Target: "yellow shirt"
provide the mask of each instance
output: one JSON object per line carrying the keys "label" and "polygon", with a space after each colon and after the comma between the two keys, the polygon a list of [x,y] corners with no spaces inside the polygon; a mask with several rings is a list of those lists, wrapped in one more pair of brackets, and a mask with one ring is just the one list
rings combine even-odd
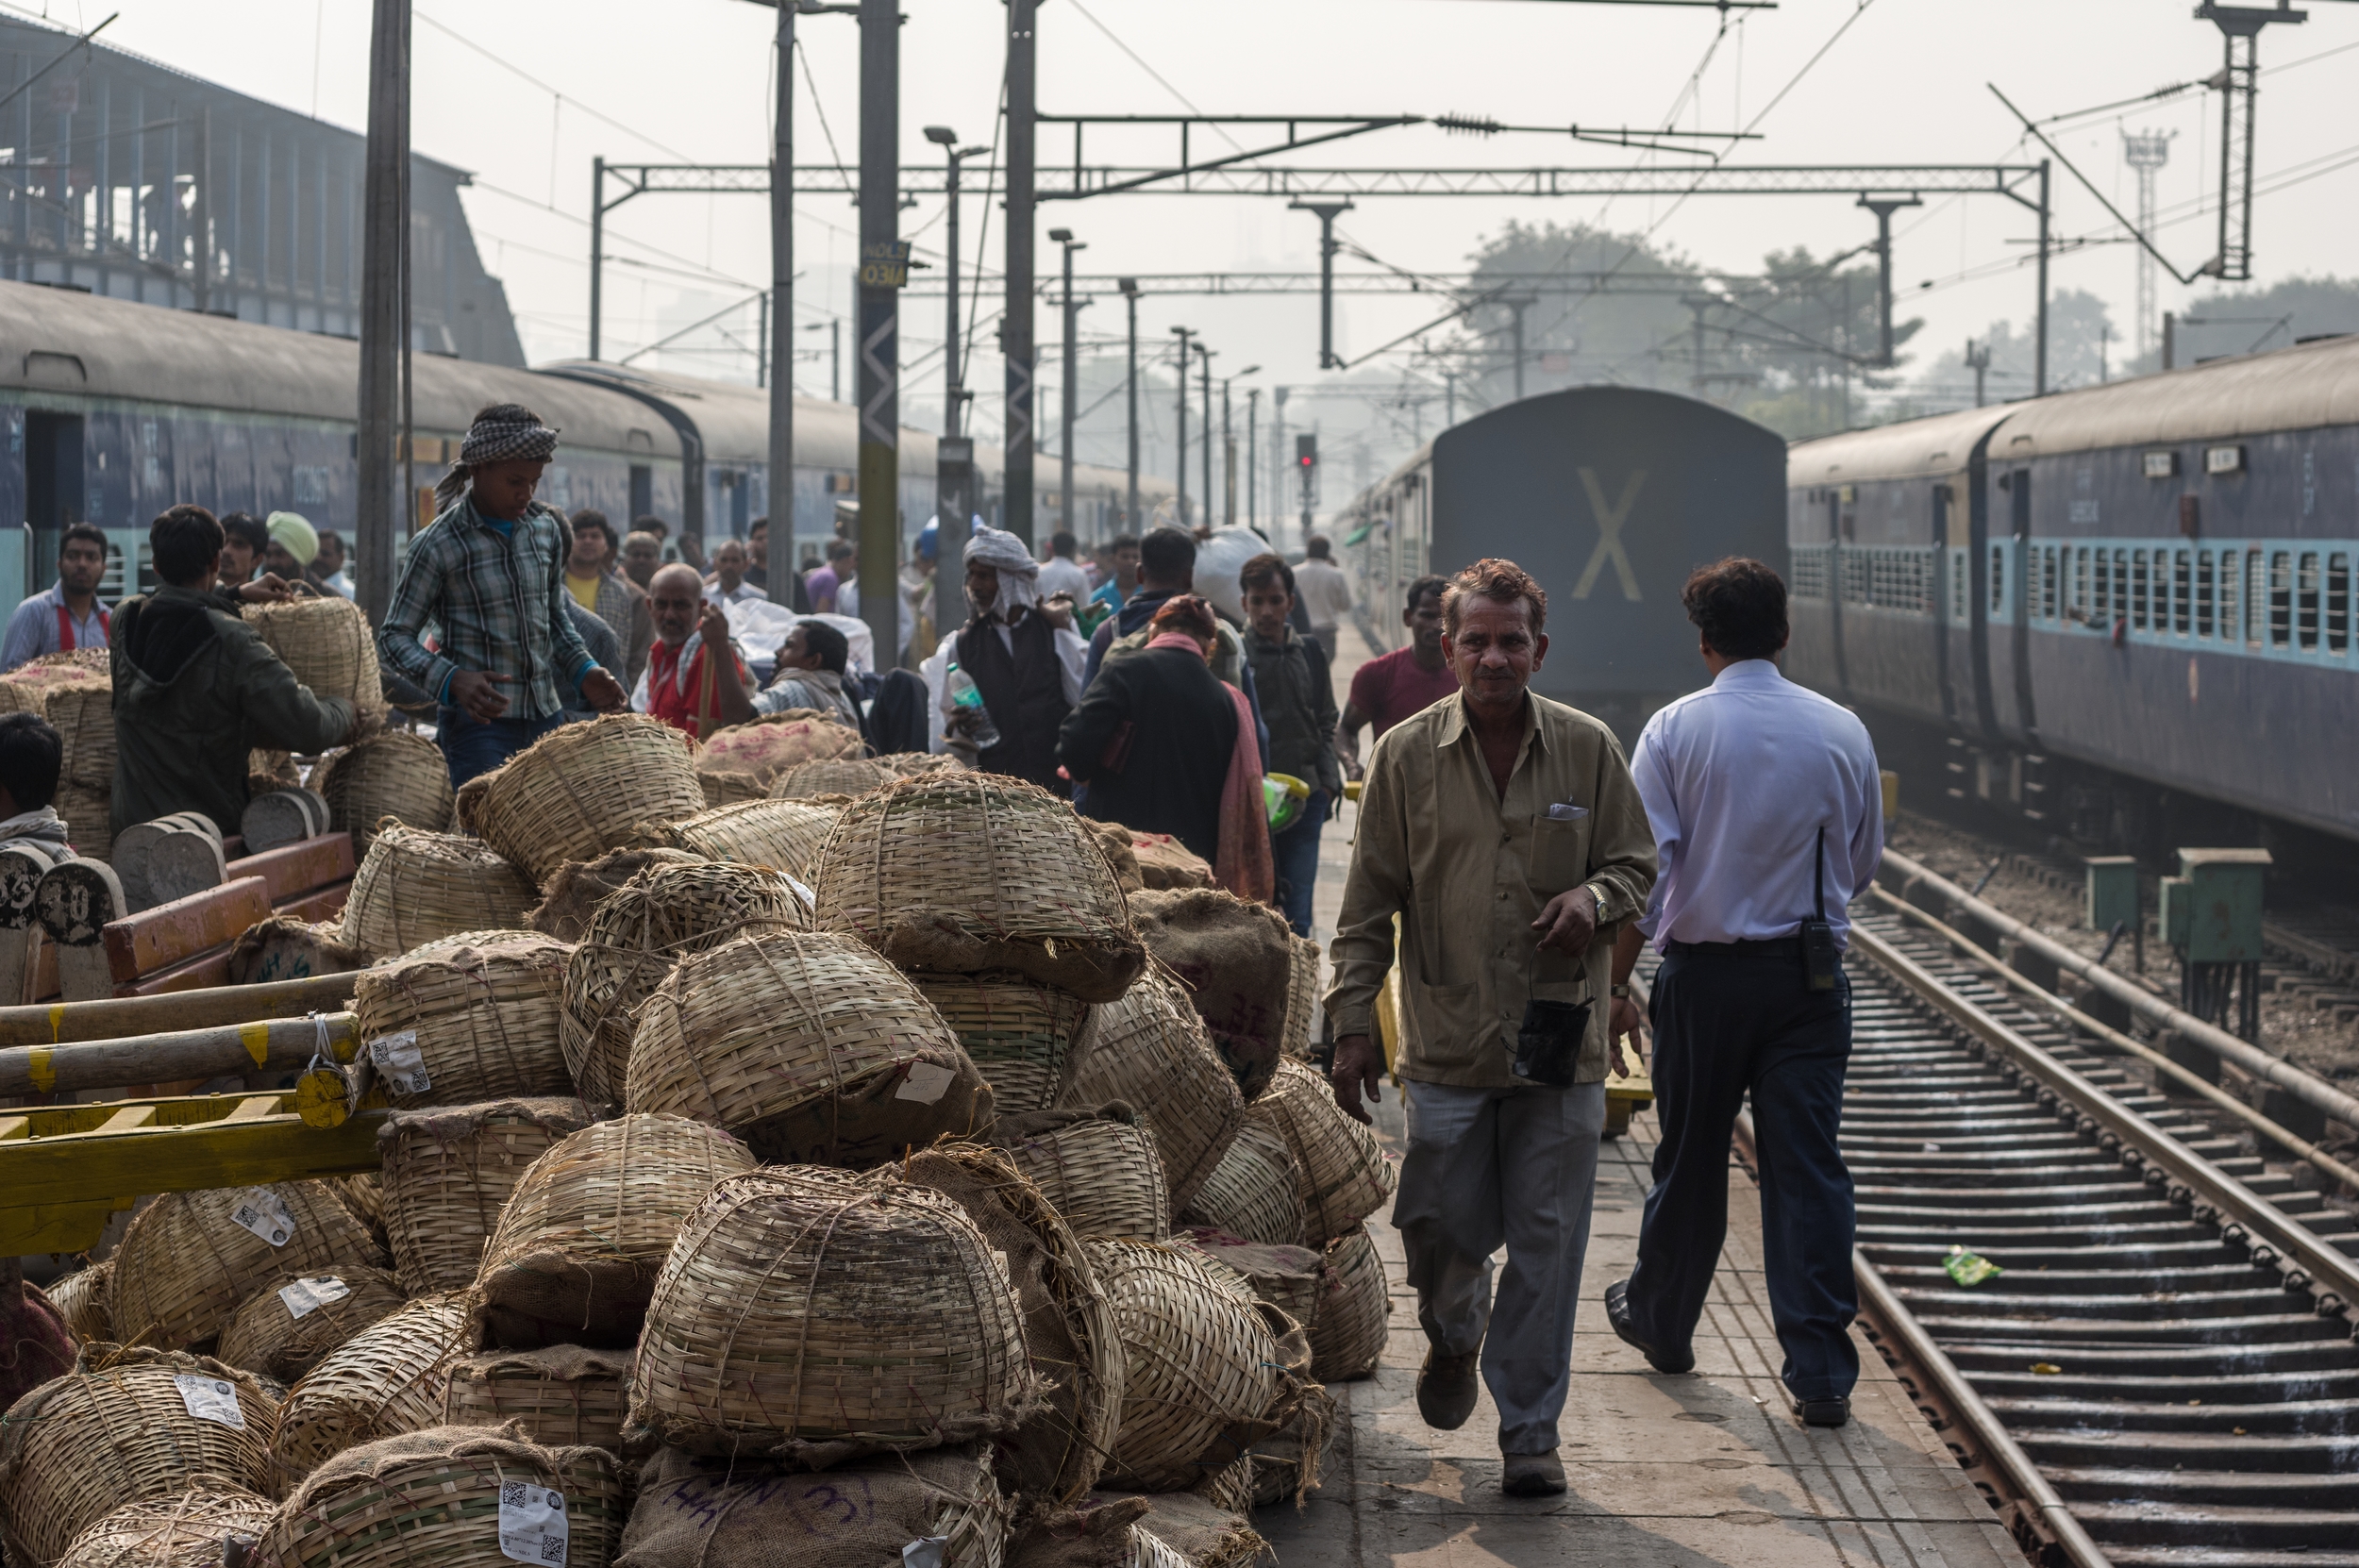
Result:
{"label": "yellow shirt", "polygon": [[595,612],[597,596],[602,576],[596,573],[585,577],[574,575],[569,570],[565,577],[566,586],[574,598],[584,609]]}

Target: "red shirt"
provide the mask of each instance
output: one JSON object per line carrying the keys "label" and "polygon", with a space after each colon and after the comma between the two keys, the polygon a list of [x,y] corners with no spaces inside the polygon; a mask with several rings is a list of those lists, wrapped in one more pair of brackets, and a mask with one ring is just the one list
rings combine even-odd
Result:
{"label": "red shirt", "polygon": [[1349,689],[1348,704],[1370,717],[1373,742],[1388,729],[1459,690],[1457,679],[1447,664],[1430,674],[1415,664],[1414,645],[1407,645],[1364,663],[1355,674]]}

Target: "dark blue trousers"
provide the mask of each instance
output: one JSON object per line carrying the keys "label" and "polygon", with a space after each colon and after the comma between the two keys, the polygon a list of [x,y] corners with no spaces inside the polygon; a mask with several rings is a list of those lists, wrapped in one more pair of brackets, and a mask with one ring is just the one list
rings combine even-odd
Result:
{"label": "dark blue trousers", "polygon": [[1673,945],[1657,973],[1651,991],[1656,1109],[1661,1129],[1628,1298],[1639,1336],[1670,1356],[1685,1351],[1700,1318],[1725,1237],[1729,1159],[1734,1118],[1749,1093],[1757,1149],[1766,1281],[1777,1336],[1785,1354],[1782,1379],[1798,1399],[1848,1396],[1858,1377],[1858,1360],[1848,1329],[1858,1309],[1851,1260],[1855,1226],[1853,1187],[1837,1144],[1844,1079],[1851,1041],[1848,979],[1831,993],[1807,990],[1796,942],[1786,942]]}
{"label": "dark blue trousers", "polygon": [[437,713],[437,736],[454,789],[499,766],[568,721],[562,713],[540,719],[504,717],[487,722],[474,719],[461,709],[443,705]]}

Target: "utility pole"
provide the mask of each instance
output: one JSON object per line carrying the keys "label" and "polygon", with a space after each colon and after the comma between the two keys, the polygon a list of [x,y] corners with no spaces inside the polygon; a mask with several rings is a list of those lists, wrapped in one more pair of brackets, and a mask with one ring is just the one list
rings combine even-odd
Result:
{"label": "utility pole", "polygon": [[1284,473],[1286,424],[1285,409],[1290,389],[1282,384],[1273,387],[1273,429],[1272,451],[1273,472],[1273,520],[1282,517],[1285,501]]}
{"label": "utility pole", "polygon": [[1512,340],[1514,362],[1513,376],[1514,399],[1519,401],[1525,396],[1525,311],[1537,301],[1534,295],[1502,296],[1495,302],[1512,312]]}
{"label": "utility pole", "polygon": [[897,238],[900,205],[898,153],[898,0],[861,0],[860,223],[862,246],[858,294],[859,511],[857,580],[862,615],[872,634],[876,672],[893,669],[898,660],[897,291],[905,282],[909,246]]}
{"label": "utility pole", "polygon": [[1006,61],[1007,124],[1005,296],[1001,333],[1006,382],[1004,479],[1005,526],[1029,545],[1033,541],[1034,448],[1033,380],[1036,369],[1033,311],[1037,94],[1035,18],[1038,0],[1007,0],[1009,37]]}
{"label": "utility pole", "polygon": [[757,389],[765,391],[769,389],[770,369],[772,361],[772,294],[764,292],[758,297],[757,353]]}
{"label": "utility pole", "polygon": [[[1213,471],[1212,408],[1210,360],[1215,354],[1203,344],[1199,339],[1195,346],[1199,357],[1202,395],[1203,437],[1202,443],[1203,500],[1205,525],[1209,528],[1214,525],[1214,494],[1212,479]],[[1184,398],[1184,370],[1183,366],[1182,393]]]}
{"label": "utility pole", "polygon": [[1342,213],[1354,209],[1350,202],[1297,202],[1290,203],[1289,209],[1310,211],[1318,218],[1321,227],[1320,253],[1321,258],[1320,366],[1322,370],[1344,368],[1344,362],[1334,350],[1332,324],[1333,305],[1333,259],[1340,247],[1333,237],[1333,220]]}
{"label": "utility pole", "polygon": [[[407,315],[409,228],[403,175],[410,160],[410,13],[409,0],[375,0],[371,42],[371,75],[363,200],[362,295],[358,425],[359,467],[356,591],[358,603],[373,624],[382,622],[394,587],[396,527],[410,503],[396,494],[396,445],[402,320]],[[213,259],[209,234],[200,226],[200,274],[209,278]]]}
{"label": "utility pole", "polygon": [[[2121,132],[2125,161],[2137,172],[2138,233],[2151,237],[2156,225],[2156,187],[2158,171],[2167,164],[2175,131],[2125,132]],[[2153,255],[2141,245],[2137,259],[2135,351],[2141,359],[2156,350],[2157,268]]]}
{"label": "utility pole", "polygon": [[2161,354],[2161,367],[2165,372],[2175,368],[2176,326],[2177,321],[2173,312],[2165,312],[2162,319]]}
{"label": "utility pole", "polygon": [[1136,277],[1120,277],[1117,285],[1126,301],[1128,317],[1126,392],[1128,409],[1128,455],[1125,531],[1135,534],[1141,530],[1139,490],[1140,451],[1138,411],[1138,327],[1137,313],[1140,290]]}
{"label": "utility pole", "polygon": [[1452,369],[1445,369],[1444,374],[1446,384],[1446,429],[1456,425],[1456,384],[1459,373]]}
{"label": "utility pole", "polygon": [[962,158],[978,149],[959,150],[955,131],[945,126],[926,126],[926,139],[944,148],[946,158],[946,309],[944,434],[937,445],[935,527],[934,625],[945,637],[970,618],[963,587],[962,554],[971,534],[974,510],[974,473],[971,438],[961,434],[965,393],[962,373],[959,274],[960,257],[960,171]]}
{"label": "utility pole", "polygon": [[1992,351],[1987,341],[1978,349],[1972,339],[1967,339],[1963,362],[1973,372],[1975,378],[1975,408],[1985,407],[1986,375],[1992,361]]}
{"label": "utility pole", "polygon": [[828,324],[830,342],[830,401],[842,403],[842,368],[841,339],[842,318],[834,318]]}
{"label": "utility pole", "polygon": [[594,156],[594,186],[591,228],[590,296],[589,303],[588,357],[594,362],[601,359],[602,340],[602,302],[604,218],[607,208],[604,198],[605,160],[602,156]]}
{"label": "utility pole", "polygon": [[1180,339],[1177,408],[1177,524],[1183,531],[1189,527],[1187,487],[1187,426],[1188,394],[1187,379],[1193,329],[1175,325],[1170,331]]}
{"label": "utility pole", "polygon": [[960,167],[962,155],[956,145],[958,137],[952,128],[934,125],[924,128],[926,139],[945,148],[947,164],[945,187],[946,208],[946,325],[945,345],[945,403],[943,433],[952,437],[959,436],[962,419],[962,385],[961,374],[960,282]]}
{"label": "utility pole", "polygon": [[774,0],[776,101],[770,194],[772,284],[767,303],[771,364],[778,368],[770,390],[767,479],[768,506],[774,533],[782,536],[782,560],[793,562],[796,508],[794,474],[794,354],[793,92],[795,6],[792,0]]}
{"label": "utility pole", "polygon": [[1077,242],[1068,228],[1050,229],[1047,237],[1061,245],[1062,253],[1062,385],[1061,391],[1061,468],[1059,529],[1075,532],[1075,426],[1078,415],[1078,309],[1074,293],[1074,252],[1086,247],[1086,242]]}
{"label": "utility pole", "polygon": [[2050,161],[2043,158],[2038,165],[2039,178],[2036,284],[2037,297],[2036,310],[2035,396],[2045,396],[2049,390],[2049,275],[2051,242]]}
{"label": "utility pole", "polygon": [[1233,433],[1230,388],[1234,377],[1223,377],[1221,385],[1221,400],[1225,526],[1234,527],[1237,523],[1237,494],[1236,448]]}
{"label": "utility pole", "polygon": [[1879,259],[1880,352],[1878,366],[1890,369],[1895,363],[1895,345],[1893,336],[1893,269],[1891,218],[1894,211],[1902,208],[1923,206],[1921,198],[1913,194],[1905,197],[1873,196],[1864,194],[1857,198],[1857,205],[1873,212],[1878,222],[1878,238],[1874,245]]}
{"label": "utility pole", "polygon": [[1245,468],[1247,491],[1246,509],[1246,523],[1249,527],[1258,525],[1258,485],[1257,439],[1259,388],[1248,388],[1247,453]]}
{"label": "utility pole", "polygon": [[[1692,363],[1691,391],[1698,399],[1704,399],[1706,391],[1705,361],[1705,314],[1717,301],[1708,294],[1689,294],[1681,300],[1692,312]],[[1518,393],[1520,397],[1520,369],[1519,365],[1518,377]]]}
{"label": "utility pole", "polygon": [[2224,281],[2249,281],[2251,275],[2251,220],[2253,189],[2258,34],[2269,23],[2300,24],[2307,20],[2307,12],[2292,9],[2287,0],[2271,8],[2215,4],[2207,0],[2195,10],[2196,19],[2214,21],[2223,36],[2223,69],[2206,84],[2221,92],[2221,159],[2218,208],[2218,236],[2217,255],[2202,270]]}

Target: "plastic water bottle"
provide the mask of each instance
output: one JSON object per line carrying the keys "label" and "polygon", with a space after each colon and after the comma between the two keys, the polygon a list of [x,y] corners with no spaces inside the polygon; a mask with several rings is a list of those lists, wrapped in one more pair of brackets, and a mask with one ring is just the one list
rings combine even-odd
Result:
{"label": "plastic water bottle", "polygon": [[954,661],[948,665],[947,677],[948,690],[955,708],[973,713],[976,721],[967,735],[980,751],[990,749],[1000,744],[1001,736],[985,705],[980,691],[973,678]]}

